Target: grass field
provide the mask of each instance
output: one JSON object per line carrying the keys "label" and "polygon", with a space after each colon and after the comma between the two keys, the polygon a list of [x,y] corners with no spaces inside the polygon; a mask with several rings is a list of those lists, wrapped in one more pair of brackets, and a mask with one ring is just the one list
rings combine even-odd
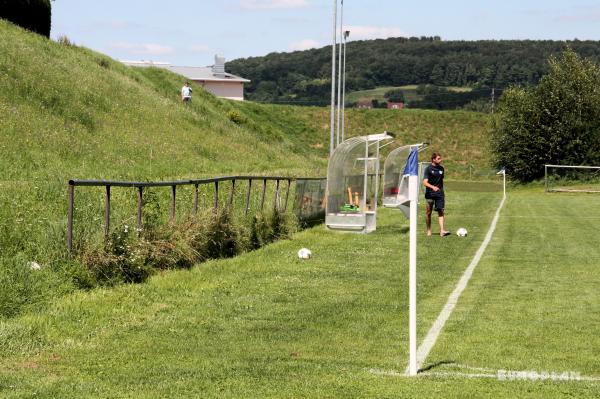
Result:
{"label": "grass field", "polygon": [[[208,262],[189,271],[172,272],[153,277],[148,284],[77,293],[50,303],[45,311],[34,312],[0,323],[0,396],[8,398],[43,397],[79,398],[232,397],[478,397],[499,398],[530,397],[597,397],[600,381],[500,380],[498,370],[530,371],[527,375],[562,375],[599,378],[598,347],[600,279],[597,274],[598,257],[595,251],[594,197],[589,195],[545,194],[540,186],[512,190],[502,211],[496,233],[417,379],[401,377],[407,361],[407,221],[397,211],[381,210],[377,232],[368,235],[336,234],[317,227],[297,234],[293,238],[231,260]],[[448,185],[448,227],[467,227],[469,237],[425,238],[422,229],[419,238],[419,336],[422,340],[482,241],[502,195],[497,191],[468,190],[468,185]],[[303,245],[313,250],[314,258],[300,262],[294,253]]]}
{"label": "grass field", "polygon": [[[293,238],[229,260],[207,262],[185,271],[159,272],[145,284],[78,290],[75,281],[83,267],[65,253],[66,183],[69,178],[164,180],[235,174],[323,175],[327,164],[330,113],[327,108],[274,106],[222,101],[196,87],[193,105],[184,109],[177,99],[182,78],[159,69],[135,70],[88,49],[54,43],[0,21],[0,69],[0,170],[0,357],[0,398],[311,397],[596,397],[598,390],[600,337],[598,257],[595,251],[595,195],[545,194],[539,185],[511,191],[493,239],[416,380],[401,376],[407,361],[407,223],[398,212],[381,210],[378,231],[369,235],[335,234],[318,227],[296,234]],[[467,239],[419,236],[419,338],[424,337],[481,243],[501,198],[497,186],[448,183],[448,227],[468,227]],[[464,112],[348,110],[346,126],[349,136],[391,131],[398,134],[397,144],[424,140],[444,154],[450,178],[461,179],[487,168],[486,133],[490,116]],[[77,229],[93,238],[101,235],[102,191],[77,193]],[[124,215],[136,199],[115,192],[115,216]],[[315,258],[302,262],[294,255],[301,246],[311,248]],[[581,381],[552,381],[545,377],[567,375]],[[26,265],[34,259],[43,265],[42,270],[32,270]],[[190,207],[189,191],[180,197]]]}
{"label": "grass field", "polygon": [[[374,89],[357,91],[348,93],[345,100],[349,103],[357,102],[360,100],[364,100],[375,99],[381,102],[388,100],[384,96],[387,91],[398,89],[403,91],[405,98],[407,102],[422,100],[423,96],[417,93],[417,85],[407,85],[395,87],[393,86],[379,87]],[[446,87],[448,90],[456,92],[465,92],[473,90],[468,87]]]}
{"label": "grass field", "polygon": [[599,304],[600,280],[597,267],[600,262],[597,252],[593,249],[596,241],[594,232],[598,222],[594,212],[597,196],[586,194],[544,194],[541,188],[534,191],[525,191],[510,195],[495,237],[477,271],[470,286],[430,361],[454,360],[461,364],[498,369],[561,372],[571,371],[600,376],[598,360],[600,341],[597,332],[600,327]]}

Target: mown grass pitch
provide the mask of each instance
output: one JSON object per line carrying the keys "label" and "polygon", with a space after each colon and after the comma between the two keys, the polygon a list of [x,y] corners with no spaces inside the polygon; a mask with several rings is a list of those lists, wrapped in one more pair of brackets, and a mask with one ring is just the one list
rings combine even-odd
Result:
{"label": "mown grass pitch", "polygon": [[[126,397],[144,398],[167,397],[508,397],[594,397],[600,389],[600,382],[506,379],[485,377],[467,378],[474,374],[517,376],[512,370],[600,377],[598,326],[600,285],[593,210],[595,195],[545,194],[540,187],[511,191],[493,239],[427,360],[420,376],[411,379],[401,376],[407,363],[408,332],[407,285],[408,243],[407,222],[398,212],[381,210],[378,231],[369,235],[330,233],[320,227],[297,234],[294,238],[230,260],[210,262],[188,271],[169,272],[145,284],[74,294],[52,304],[45,314],[31,313],[0,324],[0,396],[5,397]],[[484,237],[501,196],[499,192],[448,191],[448,227],[468,227],[468,238],[419,236],[419,339],[423,339]],[[295,255],[300,247],[311,248],[314,258],[301,262]]]}
{"label": "mown grass pitch", "polygon": [[600,281],[597,230],[599,219],[596,212],[598,195],[557,193],[545,194],[537,191],[519,192],[509,197],[494,239],[491,243],[456,311],[429,360],[434,361],[453,359],[459,363],[474,366],[513,370],[535,370],[539,372],[575,372],[584,375],[600,375],[600,338],[597,333],[600,327]]}

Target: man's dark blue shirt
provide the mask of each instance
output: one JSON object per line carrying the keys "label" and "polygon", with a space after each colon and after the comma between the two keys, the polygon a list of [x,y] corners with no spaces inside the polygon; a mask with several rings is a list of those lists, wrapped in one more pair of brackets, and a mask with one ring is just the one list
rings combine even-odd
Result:
{"label": "man's dark blue shirt", "polygon": [[425,197],[428,198],[432,196],[443,195],[443,187],[444,171],[444,167],[440,165],[434,166],[436,165],[431,164],[425,168],[423,179],[427,179],[429,184],[438,187],[441,191],[435,192],[427,186],[425,192]]}

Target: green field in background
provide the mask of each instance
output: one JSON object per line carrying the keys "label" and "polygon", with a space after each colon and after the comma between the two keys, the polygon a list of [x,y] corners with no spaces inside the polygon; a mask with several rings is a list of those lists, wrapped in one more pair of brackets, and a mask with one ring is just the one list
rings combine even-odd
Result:
{"label": "green field in background", "polygon": [[[357,91],[347,93],[346,98],[346,102],[350,103],[354,103],[360,100],[365,100],[374,99],[382,102],[387,100],[384,96],[387,91],[398,89],[403,91],[405,98],[407,102],[422,100],[423,96],[417,93],[417,85],[406,85],[396,87],[392,86],[380,87],[374,89]],[[467,92],[473,89],[469,87],[446,87],[446,89],[456,92]]]}

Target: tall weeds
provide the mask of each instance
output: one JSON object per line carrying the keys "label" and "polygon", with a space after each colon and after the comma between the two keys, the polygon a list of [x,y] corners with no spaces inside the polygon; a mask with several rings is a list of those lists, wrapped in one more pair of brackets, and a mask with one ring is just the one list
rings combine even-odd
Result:
{"label": "tall weeds", "polygon": [[229,258],[249,250],[254,250],[278,240],[288,238],[298,227],[293,215],[275,211],[267,215],[258,214],[250,219],[235,219],[230,208],[225,207],[216,211],[209,210],[199,215],[186,219],[183,223],[158,226],[154,223],[148,223],[141,232],[137,232],[127,226],[123,226],[112,233],[104,245],[89,248],[82,251],[79,258],[97,285],[112,285],[120,283],[138,283],[144,281],[157,271],[163,270],[189,268],[198,263],[211,259]]}

